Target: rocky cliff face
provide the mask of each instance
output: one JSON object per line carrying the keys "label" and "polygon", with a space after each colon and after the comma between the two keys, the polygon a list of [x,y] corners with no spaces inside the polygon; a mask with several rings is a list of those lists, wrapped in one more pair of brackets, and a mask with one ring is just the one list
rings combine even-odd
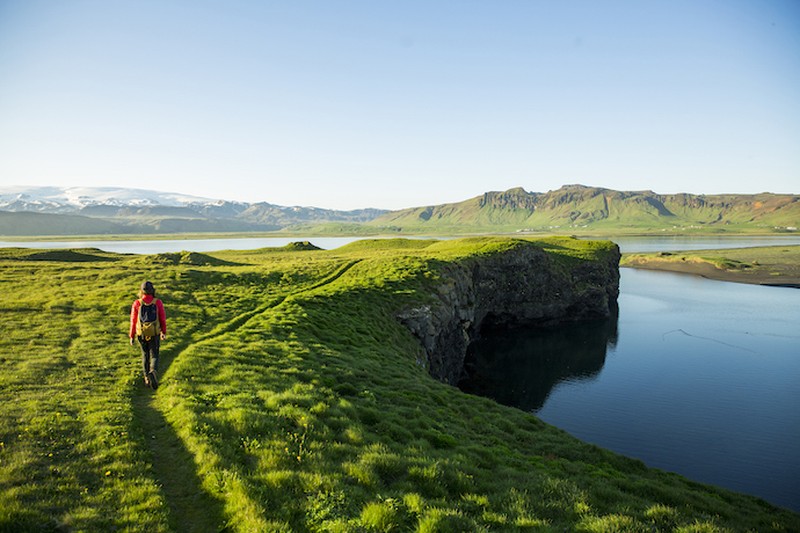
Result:
{"label": "rocky cliff face", "polygon": [[433,377],[454,385],[462,374],[467,345],[479,336],[483,327],[511,327],[525,325],[547,325],[565,321],[607,317],[616,305],[619,289],[619,251],[617,247],[603,259],[597,261],[557,258],[532,245],[486,256],[474,257],[444,266],[443,276],[433,303],[404,311],[397,317],[420,341],[427,357],[426,365]]}

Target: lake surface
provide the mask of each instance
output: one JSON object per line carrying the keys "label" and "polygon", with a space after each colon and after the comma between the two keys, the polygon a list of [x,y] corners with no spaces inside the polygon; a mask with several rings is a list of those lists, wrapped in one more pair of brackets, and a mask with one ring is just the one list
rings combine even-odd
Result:
{"label": "lake surface", "polygon": [[[108,252],[146,254],[177,252],[184,250],[198,252],[210,252],[222,250],[247,250],[268,247],[282,247],[292,242],[309,241],[322,249],[334,249],[357,240],[376,238],[393,238],[397,237],[354,237],[276,237],[209,239],[135,240],[74,240],[52,241],[0,241],[0,247],[19,247],[52,249],[57,248],[97,248]],[[669,251],[778,245],[800,245],[800,235],[788,236],[774,236],[684,237],[680,236],[666,237],[596,237],[609,238],[617,242],[623,252]],[[449,239],[454,237],[406,237],[410,238],[428,238]]]}
{"label": "lake surface", "polygon": [[0,241],[0,247],[19,247],[52,249],[61,248],[97,248],[107,252],[122,253],[149,254],[178,252],[182,251],[209,252],[224,250],[249,250],[268,247],[282,247],[292,242],[309,241],[322,249],[333,249],[363,238],[361,237],[281,237],[251,238],[210,239],[135,240],[106,240],[36,241]]}
{"label": "lake surface", "polygon": [[622,269],[618,318],[541,330],[533,329],[491,333],[472,345],[467,367],[474,377],[461,385],[466,390],[530,412],[581,439],[687,477],[762,497],[771,502],[800,512],[800,290],[728,283],[679,274]]}
{"label": "lake surface", "polygon": [[[687,275],[622,269],[619,317],[605,321],[568,325],[548,330],[522,330],[500,333],[473,344],[470,362],[477,379],[467,385],[472,391],[533,413],[581,439],[697,480],[760,496],[776,504],[800,511],[800,290],[719,282]],[[1,242],[0,247],[69,248],[93,247],[112,252],[149,254],[188,250],[201,252],[281,246],[305,239],[322,248],[335,249],[362,237],[271,237],[233,239],[112,241]],[[624,252],[665,251],[800,244],[800,236],[761,237],[614,237]]]}
{"label": "lake surface", "polygon": [[650,236],[634,237],[595,237],[612,240],[618,244],[623,253],[644,252],[675,251],[682,250],[682,251],[710,249],[770,246],[800,245],[800,235],[786,235],[784,236],[675,236],[654,237]]}

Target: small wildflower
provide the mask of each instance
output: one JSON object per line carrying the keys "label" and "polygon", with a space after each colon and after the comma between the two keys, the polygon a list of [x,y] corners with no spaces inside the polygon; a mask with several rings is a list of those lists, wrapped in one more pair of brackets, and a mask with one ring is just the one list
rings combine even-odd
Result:
{"label": "small wildflower", "polygon": [[105,472],[105,476],[107,477],[111,476],[111,471],[109,470]]}

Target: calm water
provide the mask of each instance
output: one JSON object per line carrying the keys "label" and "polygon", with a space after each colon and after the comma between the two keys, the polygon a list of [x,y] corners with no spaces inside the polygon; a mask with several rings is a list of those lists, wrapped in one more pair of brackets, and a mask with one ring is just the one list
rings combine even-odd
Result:
{"label": "calm water", "polygon": [[782,245],[800,245],[800,235],[785,235],[783,236],[702,236],[688,237],[676,236],[654,237],[604,237],[618,243],[622,252],[646,252],[712,249]]}
{"label": "calm water", "polygon": [[581,439],[644,461],[651,466],[677,472],[690,478],[759,496],[784,507],[800,510],[800,290],[766,287],[713,281],[686,275],[622,269],[619,317],[615,319],[546,330],[525,330],[491,334],[473,345],[468,361],[474,378],[464,383],[464,389],[536,413],[539,417]]}
{"label": "calm water", "polygon": [[[200,252],[209,252],[223,250],[247,250],[268,247],[280,247],[292,242],[309,241],[322,249],[333,249],[366,237],[262,237],[258,238],[213,239],[194,239],[110,241],[77,240],[51,241],[0,241],[0,247],[59,248],[97,248],[110,252],[147,254],[177,252],[185,250]],[[618,243],[623,252],[665,251],[800,244],[800,235],[795,236],[729,237],[616,237],[611,239]],[[451,237],[408,237],[412,238],[453,238]]]}
{"label": "calm water", "polygon": [[148,254],[178,252],[186,250],[197,252],[210,252],[224,250],[249,250],[268,247],[282,247],[292,242],[309,241],[322,249],[334,249],[359,239],[355,237],[270,237],[266,238],[205,239],[144,240],[135,240],[127,241],[121,240],[107,241],[81,240],[65,241],[0,241],[0,247],[20,247],[53,249],[58,248],[97,248],[107,252],[122,253]]}

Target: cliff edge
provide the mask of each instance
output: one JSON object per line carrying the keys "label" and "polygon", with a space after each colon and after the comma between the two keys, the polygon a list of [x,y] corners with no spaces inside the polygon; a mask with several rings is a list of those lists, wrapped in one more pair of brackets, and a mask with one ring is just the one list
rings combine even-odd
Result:
{"label": "cliff edge", "polygon": [[558,247],[544,248],[534,242],[518,239],[510,249],[466,257],[460,261],[443,265],[440,270],[441,275],[430,303],[401,311],[398,318],[420,341],[427,357],[426,365],[432,377],[454,385],[462,374],[467,345],[478,337],[483,327],[511,327],[527,325],[543,326],[568,321],[608,317],[617,304],[619,289],[619,268],[620,254],[618,246],[610,242],[592,242],[603,251],[585,259],[559,254]]}

